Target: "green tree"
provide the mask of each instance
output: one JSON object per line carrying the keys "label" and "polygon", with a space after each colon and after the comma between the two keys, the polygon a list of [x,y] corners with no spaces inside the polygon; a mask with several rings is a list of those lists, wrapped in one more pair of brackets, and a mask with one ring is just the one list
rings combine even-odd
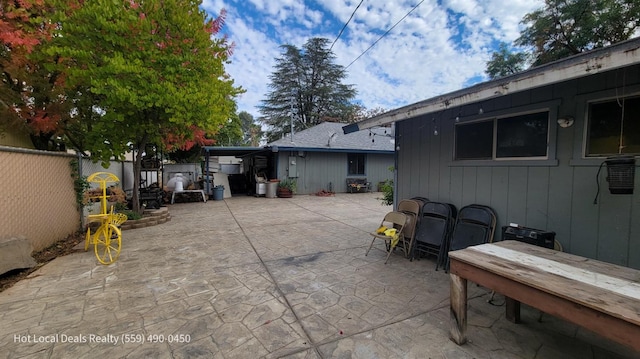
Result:
{"label": "green tree", "polygon": [[485,73],[492,79],[498,78],[514,74],[524,70],[528,55],[523,52],[512,53],[505,42],[499,44],[499,51],[493,53],[490,61],[488,61]]}
{"label": "green tree", "polygon": [[238,146],[242,145],[243,139],[242,122],[237,114],[233,114],[227,121],[226,124],[220,126],[219,132],[215,135],[215,144],[221,146]]}
{"label": "green tree", "polygon": [[355,97],[356,91],[353,86],[341,83],[346,76],[345,68],[334,63],[335,57],[329,47],[329,40],[324,38],[311,38],[300,49],[292,45],[282,45],[283,52],[282,56],[276,59],[275,71],[270,75],[271,82],[269,86],[271,91],[266,96],[259,108],[262,115],[261,121],[270,127],[267,131],[267,141],[274,141],[289,132],[292,122],[294,131],[306,129],[327,120],[347,122],[352,108],[351,100]]}
{"label": "green tree", "polygon": [[353,123],[357,122],[376,116],[380,115],[388,111],[388,110],[381,107],[377,107],[375,108],[369,109],[359,104],[352,105],[351,111],[347,117],[347,123]]}
{"label": "green tree", "polygon": [[525,52],[514,53],[510,52],[506,44],[501,43],[499,50],[493,53],[491,59],[487,63],[486,72],[491,79],[497,78],[515,73],[523,70],[529,59],[533,59],[533,66],[540,65],[596,48],[605,46],[631,38],[637,31],[640,24],[640,3],[636,0],[545,0],[545,7],[525,15],[522,22],[526,27],[521,31],[520,36],[513,44],[532,49],[533,53],[529,54]]}
{"label": "green tree", "polygon": [[234,97],[242,90],[234,86],[223,67],[230,54],[230,46],[225,40],[213,37],[224,23],[224,12],[219,18],[211,19],[199,7],[202,2],[195,0],[82,0],[68,1],[60,0],[58,4],[59,11],[53,21],[60,25],[47,50],[48,54],[60,59],[51,71],[63,73],[69,101],[79,101],[76,129],[84,136],[83,146],[95,159],[107,163],[114,159],[122,159],[125,153],[133,149],[135,154],[133,202],[135,211],[139,211],[138,191],[143,153],[148,144],[170,146],[174,148],[187,147],[218,132],[235,111]]}
{"label": "green tree", "polygon": [[258,147],[262,138],[264,134],[260,125],[256,123],[253,116],[249,112],[243,111],[238,114],[241,124],[243,134],[243,138],[242,145],[256,147]]}
{"label": "green tree", "polygon": [[636,0],[545,0],[545,7],[526,15],[521,22],[527,26],[515,42],[516,45],[529,47],[533,48],[534,65],[539,65],[596,48],[605,46],[631,38],[636,32],[640,24],[640,2]]}

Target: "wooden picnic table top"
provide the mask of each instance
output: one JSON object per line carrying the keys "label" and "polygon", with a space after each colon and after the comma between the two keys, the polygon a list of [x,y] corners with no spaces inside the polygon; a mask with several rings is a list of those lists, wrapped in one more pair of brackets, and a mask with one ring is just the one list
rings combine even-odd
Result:
{"label": "wooden picnic table top", "polygon": [[474,246],[449,253],[451,260],[459,261],[474,267],[509,279],[550,294],[616,317],[640,327],[640,271],[634,269],[532,245],[512,240],[498,242]]}

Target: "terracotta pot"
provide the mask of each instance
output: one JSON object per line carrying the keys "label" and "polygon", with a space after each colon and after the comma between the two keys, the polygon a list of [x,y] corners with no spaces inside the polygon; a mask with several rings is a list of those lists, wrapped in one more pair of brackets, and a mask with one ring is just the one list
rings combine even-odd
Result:
{"label": "terracotta pot", "polygon": [[291,190],[287,188],[283,188],[279,187],[277,190],[277,196],[281,198],[291,198],[293,194]]}

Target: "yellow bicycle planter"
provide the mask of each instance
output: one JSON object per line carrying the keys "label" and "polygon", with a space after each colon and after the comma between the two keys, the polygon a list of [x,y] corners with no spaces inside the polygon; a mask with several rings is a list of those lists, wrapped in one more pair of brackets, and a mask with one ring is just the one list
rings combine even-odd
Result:
{"label": "yellow bicycle planter", "polygon": [[94,245],[95,254],[99,262],[103,264],[110,264],[117,260],[121,250],[122,235],[119,226],[127,220],[127,216],[121,213],[113,213],[113,205],[108,213],[107,210],[107,183],[115,183],[119,182],[118,177],[108,172],[95,172],[87,178],[87,182],[98,183],[101,189],[100,202],[100,214],[88,215],[88,222],[101,222],[95,233],[91,234],[91,228],[88,226],[85,238],[85,251],[88,250],[90,242]]}

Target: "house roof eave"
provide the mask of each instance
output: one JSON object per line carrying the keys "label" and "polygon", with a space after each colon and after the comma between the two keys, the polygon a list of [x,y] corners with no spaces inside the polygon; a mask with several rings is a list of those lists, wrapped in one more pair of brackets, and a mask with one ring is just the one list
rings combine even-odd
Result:
{"label": "house roof eave", "polygon": [[349,148],[334,148],[328,147],[324,148],[312,147],[297,147],[277,146],[273,146],[277,149],[273,152],[293,152],[297,151],[310,152],[337,153],[358,153],[381,154],[392,154],[395,152],[392,150],[365,149]]}

